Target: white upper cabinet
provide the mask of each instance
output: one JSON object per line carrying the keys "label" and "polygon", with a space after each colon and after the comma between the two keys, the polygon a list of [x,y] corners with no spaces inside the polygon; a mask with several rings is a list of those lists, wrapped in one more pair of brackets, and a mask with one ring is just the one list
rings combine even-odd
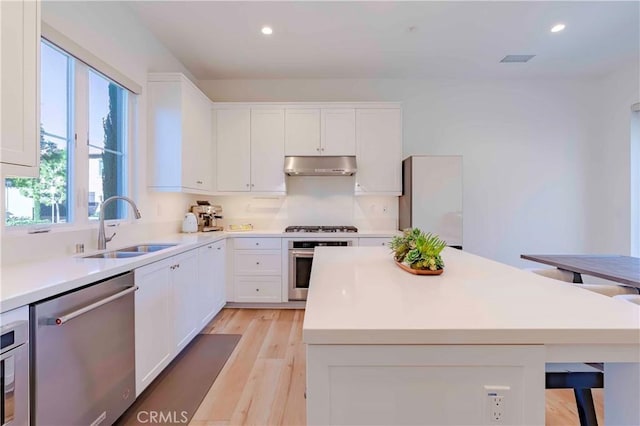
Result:
{"label": "white upper cabinet", "polygon": [[275,194],[282,194],[286,192],[284,169],[285,112],[283,108],[259,108],[255,109],[232,108],[214,110],[216,128],[217,160],[217,192],[255,192]]}
{"label": "white upper cabinet", "polygon": [[285,125],[285,118],[284,109],[252,109],[251,114],[251,192],[285,192],[284,157]]}
{"label": "white upper cabinet", "polygon": [[182,171],[182,181],[187,183],[195,182],[195,188],[210,191],[214,189],[213,182],[214,175],[212,166],[213,160],[213,149],[211,140],[212,128],[210,109],[210,101],[198,90],[190,85],[182,92],[184,109],[183,116],[183,136],[185,143],[183,150],[183,162],[185,166]]}
{"label": "white upper cabinet", "polygon": [[314,156],[321,155],[321,149],[320,142],[321,138],[320,123],[320,109],[286,109],[286,116],[285,154],[288,156]]}
{"label": "white upper cabinet", "polygon": [[221,109],[214,110],[216,125],[216,135],[217,151],[216,155],[217,165],[217,191],[224,192],[250,191],[251,179],[251,114],[250,109]]}
{"label": "white upper cabinet", "polygon": [[248,192],[275,195],[286,195],[286,180],[283,169],[285,156],[356,156],[357,167],[355,195],[401,195],[402,122],[400,103],[331,103],[315,104],[253,103],[213,103],[213,135],[217,176],[217,193]]}
{"label": "white upper cabinet", "polygon": [[357,161],[356,186],[355,191],[357,195],[377,194],[384,195],[401,195],[402,122],[400,109],[388,109],[356,109],[356,131]]}
{"label": "white upper cabinet", "polygon": [[39,77],[40,23],[40,2],[31,0],[0,1],[0,37],[1,43],[0,52],[1,97],[0,160],[4,174],[24,177],[37,176],[39,171]]}
{"label": "white upper cabinet", "polygon": [[355,139],[355,108],[324,108],[320,109],[306,108],[291,108],[286,110],[285,143],[285,156],[316,156],[320,155],[341,156],[355,155],[356,148]]}
{"label": "white upper cabinet", "polygon": [[342,109],[322,109],[321,114],[321,142],[320,151],[321,155],[336,156],[351,156],[356,155],[356,128],[355,109],[344,108]]}
{"label": "white upper cabinet", "polygon": [[210,100],[190,81],[181,73],[165,73],[161,74],[150,74],[148,87],[149,99],[149,135],[151,158],[151,173],[150,186],[156,190],[193,193],[209,193],[214,189],[213,170],[212,126],[210,111]]}

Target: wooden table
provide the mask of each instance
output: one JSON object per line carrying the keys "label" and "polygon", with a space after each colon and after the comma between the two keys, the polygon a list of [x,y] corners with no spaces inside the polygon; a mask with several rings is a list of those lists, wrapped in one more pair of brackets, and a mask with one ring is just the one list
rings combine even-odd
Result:
{"label": "wooden table", "polygon": [[585,274],[617,282],[629,286],[640,288],[640,258],[617,255],[533,255],[523,254],[520,258],[554,266],[563,270],[573,272],[575,277],[574,282],[582,282],[579,274]]}

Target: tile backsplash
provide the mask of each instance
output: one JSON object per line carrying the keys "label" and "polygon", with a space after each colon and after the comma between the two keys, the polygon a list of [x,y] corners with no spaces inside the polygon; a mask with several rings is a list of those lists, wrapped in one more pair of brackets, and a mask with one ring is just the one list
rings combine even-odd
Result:
{"label": "tile backsplash", "polygon": [[391,196],[354,196],[354,177],[287,177],[287,196],[264,196],[253,194],[207,198],[213,203],[223,205],[225,224],[252,223],[256,228],[271,229],[280,229],[290,225],[354,225],[363,230],[391,230],[397,228],[398,212],[398,198]]}

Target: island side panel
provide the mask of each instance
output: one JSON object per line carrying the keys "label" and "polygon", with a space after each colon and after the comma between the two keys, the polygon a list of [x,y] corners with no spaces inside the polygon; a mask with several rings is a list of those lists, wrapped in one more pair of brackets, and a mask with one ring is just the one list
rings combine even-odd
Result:
{"label": "island side panel", "polygon": [[[604,368],[604,384],[605,424],[609,425],[634,426],[640,425],[640,363],[605,363]],[[636,360],[640,360],[639,356]]]}
{"label": "island side panel", "polygon": [[487,386],[495,386],[496,392],[505,396],[504,424],[522,425],[529,424],[544,424],[545,351],[542,345],[436,345],[307,345],[307,421],[309,425],[352,424],[431,424],[435,425],[490,424]]}

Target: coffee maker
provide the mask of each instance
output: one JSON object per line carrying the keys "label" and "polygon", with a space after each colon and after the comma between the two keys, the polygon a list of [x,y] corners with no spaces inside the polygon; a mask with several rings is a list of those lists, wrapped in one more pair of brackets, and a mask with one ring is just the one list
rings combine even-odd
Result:
{"label": "coffee maker", "polygon": [[223,230],[222,217],[222,207],[218,205],[212,205],[207,201],[197,201],[197,205],[191,206],[191,212],[194,213],[197,219],[198,227],[198,231],[202,232],[219,231]]}

